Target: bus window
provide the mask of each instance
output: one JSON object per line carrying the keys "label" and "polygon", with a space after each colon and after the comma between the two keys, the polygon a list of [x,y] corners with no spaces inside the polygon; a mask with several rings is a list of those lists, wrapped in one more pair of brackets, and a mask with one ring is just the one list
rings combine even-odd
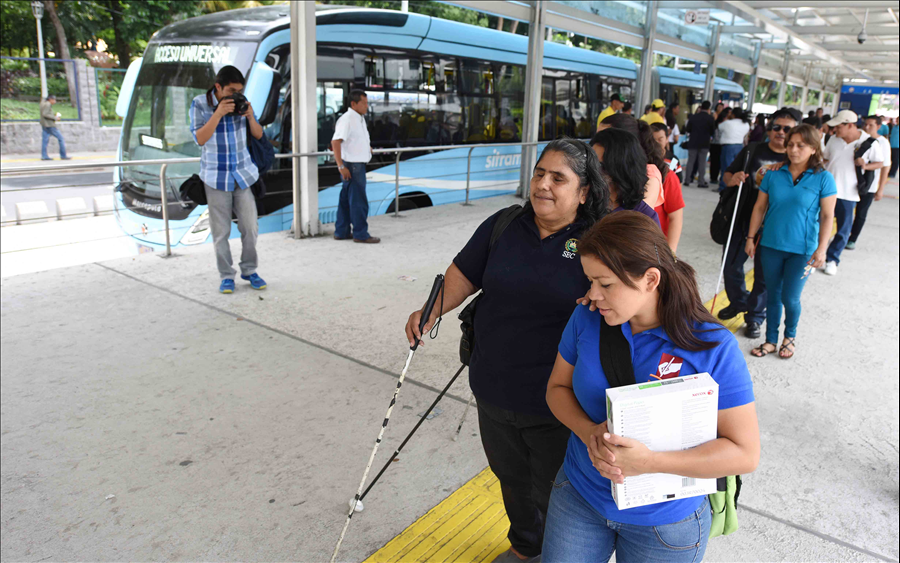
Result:
{"label": "bus window", "polygon": [[438,76],[437,89],[438,92],[459,92],[458,73],[458,62],[454,59],[441,58],[440,61],[440,72]]}
{"label": "bus window", "polygon": [[551,140],[555,138],[555,123],[553,101],[553,81],[549,78],[542,78],[541,101],[541,110],[539,130],[539,140]]}
{"label": "bus window", "polygon": [[468,60],[463,60],[461,77],[462,89],[464,93],[487,95],[492,95],[494,92],[494,74],[492,65]]}
{"label": "bus window", "polygon": [[556,111],[556,138],[563,136],[573,136],[575,128],[575,121],[571,113],[571,109],[570,105],[571,99],[571,81],[568,78],[555,80],[555,96],[554,96]]}
{"label": "bus window", "polygon": [[389,57],[384,59],[384,76],[383,87],[401,90],[416,90],[420,83],[420,69],[421,65],[418,60],[400,57]]}

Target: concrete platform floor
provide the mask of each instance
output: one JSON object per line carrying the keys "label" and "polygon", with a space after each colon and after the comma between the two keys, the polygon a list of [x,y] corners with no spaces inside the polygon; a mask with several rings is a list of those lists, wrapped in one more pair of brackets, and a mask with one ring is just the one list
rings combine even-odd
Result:
{"label": "concrete platform floor", "polygon": [[[492,212],[516,201],[506,197],[478,201],[473,207],[445,206],[371,220],[371,231],[384,239],[378,247],[336,241],[328,237],[294,241],[279,233],[260,238],[261,273],[270,287],[257,293],[241,282],[234,296],[219,295],[211,246],[186,249],[170,260],[150,255],[2,279],[0,411],[0,524],[2,561],[328,560],[406,356],[403,328],[408,314],[425,300],[434,275],[443,271],[479,223]],[[807,286],[795,359],[747,358],[754,381],[764,445],[760,470],[745,479],[739,533],[711,541],[706,561],[896,561],[898,557],[898,438],[900,294],[900,212],[897,183],[890,184],[891,198],[874,204],[857,250],[845,252],[838,277],[815,274]],[[450,440],[469,393],[464,373],[441,405],[444,413],[427,422],[366,500],[366,510],[354,518],[339,559],[361,562],[487,466],[471,416],[458,443]],[[416,355],[375,465],[378,469],[457,368],[458,320],[448,314],[439,336]],[[678,256],[698,269],[704,298],[714,294],[720,250],[707,236],[708,221],[717,198],[713,192],[686,187],[687,223]],[[740,336],[745,351],[753,344]]]}

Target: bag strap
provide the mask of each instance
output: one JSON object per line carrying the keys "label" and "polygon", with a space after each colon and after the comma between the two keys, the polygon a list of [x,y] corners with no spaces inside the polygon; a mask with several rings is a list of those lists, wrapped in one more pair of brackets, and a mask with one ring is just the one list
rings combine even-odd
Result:
{"label": "bag strap", "polygon": [[509,225],[517,218],[524,213],[525,207],[518,204],[514,204],[500,213],[493,227],[490,240],[489,249],[489,254],[497,241]]}
{"label": "bag strap", "polygon": [[854,159],[861,158],[865,155],[865,153],[869,150],[876,140],[875,138],[869,137],[858,147],[854,154]]}
{"label": "bag strap", "polygon": [[601,315],[599,346],[599,353],[602,368],[611,388],[629,385],[636,383],[633,369],[630,346],[622,331],[621,326],[609,326]]}

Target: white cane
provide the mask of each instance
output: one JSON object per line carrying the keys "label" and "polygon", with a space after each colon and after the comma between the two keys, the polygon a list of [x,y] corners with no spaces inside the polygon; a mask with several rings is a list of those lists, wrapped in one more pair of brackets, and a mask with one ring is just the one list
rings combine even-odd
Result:
{"label": "white cane", "polygon": [[[720,270],[710,311],[710,313],[713,313],[721,284],[723,279],[725,266],[728,258],[728,254],[735,224],[738,214],[738,210],[744,181],[739,182],[734,211],[730,225],[721,267]],[[746,166],[751,152],[748,150],[745,160],[744,166],[742,170],[746,170]]]}

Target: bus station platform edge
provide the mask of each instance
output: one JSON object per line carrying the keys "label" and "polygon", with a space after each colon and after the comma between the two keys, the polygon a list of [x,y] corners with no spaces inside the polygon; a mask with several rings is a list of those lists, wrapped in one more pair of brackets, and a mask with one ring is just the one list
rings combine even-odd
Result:
{"label": "bus station platform edge", "polygon": [[[384,241],[375,247],[335,241],[329,235],[295,242],[282,232],[259,237],[260,271],[270,288],[256,293],[240,281],[234,296],[220,296],[211,246],[178,249],[174,258],[147,255],[2,279],[2,293],[2,504],[2,560],[199,560],[328,561],[406,355],[404,319],[424,301],[434,275],[442,272],[484,217],[516,201],[510,196],[477,201],[472,207],[449,205],[371,219],[370,230]],[[761,467],[745,479],[739,532],[710,542],[706,561],[897,561],[898,551],[898,346],[900,206],[894,198],[875,203],[857,250],[845,252],[838,277],[815,273],[806,288],[796,358],[746,358],[754,381],[763,445]],[[366,510],[354,517],[339,557],[340,561],[487,561],[505,548],[503,514],[449,511],[462,495],[496,496],[478,436],[476,415],[470,411],[458,443],[451,438],[470,394],[463,374],[439,406],[442,412],[424,424],[366,500]],[[413,360],[375,465],[378,469],[458,367],[456,313],[450,313],[436,340],[429,340]],[[721,251],[705,232],[717,195],[704,189],[685,188],[687,221],[678,255],[697,269],[704,298],[713,296]],[[478,550],[474,539],[459,551],[437,541],[451,532],[426,518],[443,517],[465,540],[480,528],[493,548]],[[744,352],[755,345],[737,332]],[[407,553],[387,550],[406,541]]]}

